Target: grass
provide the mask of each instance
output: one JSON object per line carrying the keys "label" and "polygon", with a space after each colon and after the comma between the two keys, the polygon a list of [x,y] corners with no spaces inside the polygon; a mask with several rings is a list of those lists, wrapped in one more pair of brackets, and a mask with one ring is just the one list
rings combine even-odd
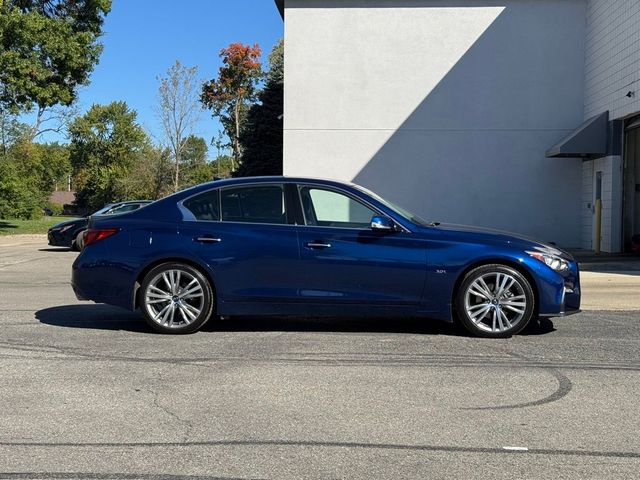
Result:
{"label": "grass", "polygon": [[43,216],[42,218],[31,220],[22,220],[0,219],[0,236],[6,235],[25,234],[45,234],[49,228],[55,224],[73,218],[71,217],[49,216]]}

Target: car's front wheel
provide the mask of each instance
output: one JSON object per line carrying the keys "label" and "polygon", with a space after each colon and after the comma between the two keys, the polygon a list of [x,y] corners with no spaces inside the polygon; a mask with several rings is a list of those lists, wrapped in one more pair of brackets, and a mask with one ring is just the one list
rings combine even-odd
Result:
{"label": "car's front wheel", "polygon": [[83,230],[80,231],[74,235],[73,240],[72,238],[70,249],[73,251],[80,251],[82,248],[79,242],[83,233]]}
{"label": "car's front wheel", "polygon": [[508,337],[522,331],[530,321],[535,311],[535,297],[529,281],[518,271],[505,265],[492,264],[477,267],[466,274],[456,296],[456,309],[458,317],[463,326],[471,333],[478,336],[498,338]]}
{"label": "car's front wheel", "polygon": [[200,271],[190,265],[179,263],[166,263],[153,268],[144,278],[139,292],[141,309],[148,324],[157,332],[179,334],[195,332],[205,324],[213,313],[214,297],[210,283]]}

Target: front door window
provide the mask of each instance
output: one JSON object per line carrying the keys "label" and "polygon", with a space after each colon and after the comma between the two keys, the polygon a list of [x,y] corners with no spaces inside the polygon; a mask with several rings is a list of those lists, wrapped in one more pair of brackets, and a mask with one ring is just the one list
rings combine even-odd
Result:
{"label": "front door window", "polygon": [[370,228],[371,218],[378,212],[351,197],[336,191],[310,186],[301,186],[300,191],[301,199],[306,225],[328,227],[366,229]]}

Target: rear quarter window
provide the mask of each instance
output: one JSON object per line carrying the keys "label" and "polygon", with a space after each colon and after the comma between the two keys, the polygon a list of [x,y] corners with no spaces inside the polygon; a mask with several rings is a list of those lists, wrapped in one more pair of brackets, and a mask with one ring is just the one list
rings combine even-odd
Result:
{"label": "rear quarter window", "polygon": [[219,190],[215,189],[199,194],[184,201],[183,206],[192,213],[196,220],[216,221],[220,219],[220,213]]}

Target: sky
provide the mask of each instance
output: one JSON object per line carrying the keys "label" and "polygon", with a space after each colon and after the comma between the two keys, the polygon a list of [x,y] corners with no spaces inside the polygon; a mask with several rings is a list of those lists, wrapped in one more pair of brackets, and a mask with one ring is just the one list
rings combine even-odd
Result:
{"label": "sky", "polygon": [[[104,49],[99,62],[90,78],[90,85],[80,88],[78,107],[84,113],[94,104],[105,104],[117,100],[123,100],[138,113],[138,121],[155,140],[161,137],[160,123],[155,112],[157,101],[158,78],[178,59],[186,66],[198,66],[200,78],[207,80],[216,76],[220,64],[219,51],[231,43],[259,44],[263,51],[264,63],[271,49],[283,35],[283,22],[273,0],[113,0],[112,9],[106,18],[101,39]],[[221,128],[219,122],[206,109],[201,115],[194,132],[209,142]],[[64,136],[54,135],[39,137],[39,141],[66,141]]]}

